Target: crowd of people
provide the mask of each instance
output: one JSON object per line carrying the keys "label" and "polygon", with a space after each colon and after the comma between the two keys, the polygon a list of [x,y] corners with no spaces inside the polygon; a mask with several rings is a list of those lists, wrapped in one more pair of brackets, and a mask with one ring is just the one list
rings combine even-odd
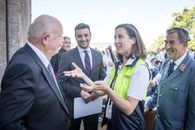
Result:
{"label": "crowd of people", "polygon": [[98,130],[99,117],[100,113],[95,113],[80,117],[75,117],[75,99],[80,97],[85,104],[94,102],[104,95],[105,98],[105,109],[102,124],[103,128],[109,130],[146,130],[148,124],[145,123],[145,113],[149,111],[155,111],[156,114],[153,125],[153,130],[173,130],[177,129],[190,130],[195,130],[195,103],[193,95],[195,94],[195,66],[194,53],[189,53],[187,47],[190,40],[189,34],[185,29],[177,27],[171,28],[166,31],[165,44],[164,49],[157,49],[157,56],[150,56],[146,54],[146,49],[140,33],[134,25],[126,23],[117,25],[114,30],[114,40],[115,52],[113,52],[112,47],[108,46],[105,50],[101,52],[90,47],[91,33],[90,26],[85,23],[80,23],[76,25],[74,31],[77,44],[76,48],[71,48],[71,40],[68,36],[63,36],[63,28],[61,22],[53,16],[47,15],[41,15],[34,20],[30,26],[28,32],[28,42],[14,54],[7,66],[2,79],[0,98],[0,130],[81,130],[81,121],[85,130]]}

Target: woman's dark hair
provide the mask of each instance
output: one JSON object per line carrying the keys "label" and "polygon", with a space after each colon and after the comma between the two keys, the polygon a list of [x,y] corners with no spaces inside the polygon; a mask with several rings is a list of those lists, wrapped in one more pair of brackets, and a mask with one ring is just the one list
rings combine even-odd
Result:
{"label": "woman's dark hair", "polygon": [[[129,37],[131,38],[135,38],[136,42],[137,43],[133,44],[131,50],[130,50],[131,52],[128,58],[132,58],[137,57],[135,58],[140,58],[144,59],[146,56],[146,51],[145,46],[141,37],[138,31],[134,25],[130,24],[122,24],[118,25],[115,29],[115,30],[119,28],[124,28],[127,32]],[[119,61],[120,60],[122,60],[122,56],[118,54]]]}

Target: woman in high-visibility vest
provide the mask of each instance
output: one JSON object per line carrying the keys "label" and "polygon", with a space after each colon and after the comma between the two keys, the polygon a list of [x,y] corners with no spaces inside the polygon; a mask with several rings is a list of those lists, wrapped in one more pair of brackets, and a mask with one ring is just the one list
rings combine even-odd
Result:
{"label": "woman in high-visibility vest", "polygon": [[[92,95],[92,99],[98,95],[107,94],[109,98],[107,104],[105,117],[108,119],[107,130],[144,130],[143,106],[142,101],[144,100],[149,82],[149,71],[144,61],[145,55],[145,47],[141,37],[137,29],[131,24],[119,24],[115,29],[115,33],[114,37],[115,39],[114,43],[116,48],[116,52],[118,56],[118,61],[113,68],[111,73],[107,75],[106,80],[102,81],[91,82],[83,73],[77,74],[73,71],[65,72],[65,76],[70,76],[83,78],[87,84],[82,84],[81,86],[84,90],[89,92],[93,91]],[[77,71],[78,69],[76,65]]]}

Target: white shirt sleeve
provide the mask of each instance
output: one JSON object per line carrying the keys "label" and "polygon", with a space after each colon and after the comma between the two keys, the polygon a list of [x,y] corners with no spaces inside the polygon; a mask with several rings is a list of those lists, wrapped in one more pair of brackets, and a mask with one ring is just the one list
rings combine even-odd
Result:
{"label": "white shirt sleeve", "polygon": [[140,65],[140,66],[136,68],[133,75],[132,76],[131,83],[129,87],[127,95],[130,97],[132,97],[136,99],[141,101],[143,99],[144,95],[147,90],[147,88],[149,84],[149,73],[148,68],[144,65]]}

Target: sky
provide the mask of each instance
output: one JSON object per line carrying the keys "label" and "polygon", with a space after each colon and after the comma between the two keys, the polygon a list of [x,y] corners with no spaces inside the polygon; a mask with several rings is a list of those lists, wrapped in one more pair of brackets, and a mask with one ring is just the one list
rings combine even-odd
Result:
{"label": "sky", "polygon": [[90,46],[95,47],[103,49],[110,45],[113,45],[114,41],[114,30],[116,26],[122,23],[129,23],[134,25],[138,29],[145,44],[147,48],[151,46],[155,39],[164,34],[173,20],[172,14],[176,12],[182,12],[185,7],[190,9],[195,6],[195,0],[32,0],[32,21],[38,16],[44,14],[52,15],[61,21],[63,26],[64,35],[70,37],[72,42],[72,47],[76,46],[76,41],[74,35],[74,29],[77,24],[82,22],[87,23],[90,27],[92,35]]}

